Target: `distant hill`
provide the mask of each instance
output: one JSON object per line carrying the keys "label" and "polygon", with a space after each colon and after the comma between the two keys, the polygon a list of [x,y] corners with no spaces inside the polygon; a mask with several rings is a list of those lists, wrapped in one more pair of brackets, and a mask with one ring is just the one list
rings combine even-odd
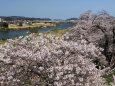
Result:
{"label": "distant hill", "polygon": [[78,18],[68,18],[70,19],[65,19],[68,20],[78,20]]}
{"label": "distant hill", "polygon": [[1,18],[5,21],[13,21],[22,20],[20,21],[27,20],[32,21],[37,20],[41,20],[50,21],[52,19],[48,18],[35,18],[29,17],[17,16],[0,16],[0,18]]}

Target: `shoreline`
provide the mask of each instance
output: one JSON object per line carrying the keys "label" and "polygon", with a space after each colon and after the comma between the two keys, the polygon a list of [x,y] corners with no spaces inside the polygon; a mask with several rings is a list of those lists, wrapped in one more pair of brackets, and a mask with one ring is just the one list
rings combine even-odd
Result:
{"label": "shoreline", "polygon": [[8,31],[21,30],[25,30],[26,28],[26,30],[39,28],[46,28],[51,27],[55,27],[56,25],[52,26],[42,26],[36,27],[38,26],[34,27],[27,27],[15,28],[1,28],[0,31]]}
{"label": "shoreline", "polygon": [[9,24],[9,27],[7,28],[0,28],[0,31],[6,31],[17,30],[21,30],[28,29],[26,30],[37,28],[43,28],[54,27],[58,24],[52,23],[34,23],[31,25],[24,24],[21,26],[14,24]]}

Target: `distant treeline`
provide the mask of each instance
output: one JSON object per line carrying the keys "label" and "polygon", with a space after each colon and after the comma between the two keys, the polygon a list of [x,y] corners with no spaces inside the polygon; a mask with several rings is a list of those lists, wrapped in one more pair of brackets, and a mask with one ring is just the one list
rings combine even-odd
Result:
{"label": "distant treeline", "polygon": [[38,18],[28,17],[16,16],[0,16],[0,18],[1,18],[5,21],[15,21],[20,20],[21,21],[25,20],[29,21],[40,20],[50,21],[52,19],[48,18]]}

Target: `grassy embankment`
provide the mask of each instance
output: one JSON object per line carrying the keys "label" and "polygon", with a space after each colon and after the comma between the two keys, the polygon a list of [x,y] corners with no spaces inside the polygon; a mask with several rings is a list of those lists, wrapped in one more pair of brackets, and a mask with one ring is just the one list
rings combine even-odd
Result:
{"label": "grassy embankment", "polygon": [[64,29],[61,28],[59,29],[57,29],[51,30],[47,32],[44,33],[47,34],[52,34],[56,36],[60,37],[70,29],[68,28],[62,28]]}
{"label": "grassy embankment", "polygon": [[0,40],[0,44],[3,44],[7,42],[6,40]]}
{"label": "grassy embankment", "polygon": [[32,29],[30,28],[34,29],[32,28],[38,28],[49,27],[56,26],[56,23],[33,23],[29,24],[24,24],[20,25],[16,24],[9,24],[8,28],[2,28],[4,27],[0,28],[0,31],[15,30],[18,29]]}
{"label": "grassy embankment", "polygon": [[34,28],[47,27],[55,26],[57,24],[53,23],[34,23],[30,24],[24,24],[21,26],[15,24],[11,24],[9,25],[9,29],[23,29],[30,28]]}

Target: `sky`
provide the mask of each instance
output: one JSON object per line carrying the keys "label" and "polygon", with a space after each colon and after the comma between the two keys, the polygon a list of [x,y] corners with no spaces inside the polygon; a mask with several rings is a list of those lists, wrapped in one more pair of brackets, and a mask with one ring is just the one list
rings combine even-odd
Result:
{"label": "sky", "polygon": [[75,17],[75,18],[79,17],[80,14],[83,13],[88,10],[92,10],[95,14],[96,13],[100,11],[105,10],[110,14],[114,16],[115,16],[115,0],[0,0],[0,16],[19,16],[32,17],[43,18],[60,19],[66,19]]}

